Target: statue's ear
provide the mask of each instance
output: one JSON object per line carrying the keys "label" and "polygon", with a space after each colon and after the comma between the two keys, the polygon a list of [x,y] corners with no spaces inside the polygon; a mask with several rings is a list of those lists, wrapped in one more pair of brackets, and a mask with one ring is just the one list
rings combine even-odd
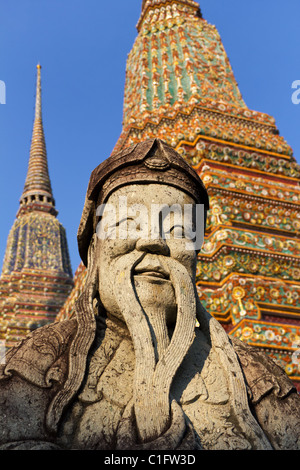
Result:
{"label": "statue's ear", "polygon": [[97,235],[95,232],[94,234],[89,245],[87,259],[87,266],[89,270],[91,269],[95,261],[95,254],[97,239]]}
{"label": "statue's ear", "polygon": [[87,262],[88,262],[87,266],[88,270],[88,278],[91,284],[92,288],[92,303],[93,309],[95,316],[100,316],[105,317],[105,310],[102,304],[100,297],[99,290],[98,292],[99,278],[98,280],[99,272],[98,267],[96,261],[97,260],[96,251],[97,243],[98,239],[97,234],[94,234],[91,240],[88,250]]}

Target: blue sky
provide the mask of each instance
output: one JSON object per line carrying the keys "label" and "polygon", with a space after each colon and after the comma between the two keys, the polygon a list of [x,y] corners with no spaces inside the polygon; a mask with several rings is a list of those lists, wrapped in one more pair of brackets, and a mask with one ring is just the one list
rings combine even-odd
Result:
{"label": "blue sky", "polygon": [[[88,182],[91,171],[110,154],[121,132],[126,58],[137,34],[135,26],[139,18],[142,0],[6,0],[0,0],[0,79],[6,83],[6,105],[0,105],[0,259],[1,267],[8,234],[14,221],[26,176],[34,113],[36,66],[39,61],[42,67],[43,117],[51,181],[59,219],[66,229],[73,271],[74,273],[79,263],[76,235]],[[209,22],[215,24],[220,33],[244,99],[249,108],[267,113],[275,117],[279,131],[293,148],[296,159],[300,164],[300,106],[292,103],[292,82],[300,79],[300,57],[299,0],[200,0],[203,15]]]}

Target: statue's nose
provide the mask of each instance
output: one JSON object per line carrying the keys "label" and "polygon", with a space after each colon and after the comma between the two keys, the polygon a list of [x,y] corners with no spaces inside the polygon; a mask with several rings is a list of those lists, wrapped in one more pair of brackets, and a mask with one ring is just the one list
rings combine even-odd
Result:
{"label": "statue's nose", "polygon": [[169,254],[169,248],[165,240],[160,237],[160,238],[155,239],[149,238],[145,239],[141,238],[137,240],[136,246],[136,250],[141,251],[143,251],[149,253],[158,254],[166,256],[170,255]]}

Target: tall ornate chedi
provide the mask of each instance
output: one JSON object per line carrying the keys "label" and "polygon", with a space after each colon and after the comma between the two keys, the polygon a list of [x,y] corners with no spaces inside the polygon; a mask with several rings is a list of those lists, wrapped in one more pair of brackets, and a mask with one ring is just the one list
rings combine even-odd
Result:
{"label": "tall ornate chedi", "polygon": [[[242,98],[218,31],[203,18],[198,3],[191,0],[143,0],[141,16],[137,24],[138,34],[127,61],[124,106],[123,130],[113,152],[148,138],[158,137],[174,147],[197,171],[208,189],[211,207],[204,246],[199,257],[197,276],[197,287],[201,302],[214,317],[218,319],[228,333],[266,352],[280,364],[297,385],[300,381],[299,359],[297,351],[300,347],[300,257],[300,169],[293,156],[292,150],[279,133],[273,117],[249,109]],[[63,318],[71,314],[74,301],[78,296],[86,273],[81,265],[78,269],[75,288],[59,317]]]}
{"label": "tall ornate chedi", "polygon": [[58,213],[56,209],[49,176],[45,141],[42,118],[41,91],[41,66],[37,65],[37,77],[35,115],[27,176],[16,219],[9,234],[2,272],[0,279],[0,338],[9,347],[22,339],[29,332],[38,327],[54,321],[58,312],[66,300],[73,286],[72,274],[65,230],[56,217]]}

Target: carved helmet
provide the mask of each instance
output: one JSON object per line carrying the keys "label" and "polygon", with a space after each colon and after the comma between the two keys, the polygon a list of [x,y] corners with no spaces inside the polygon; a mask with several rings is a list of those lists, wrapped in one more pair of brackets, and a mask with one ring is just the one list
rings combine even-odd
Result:
{"label": "carved helmet", "polygon": [[209,199],[207,191],[201,179],[194,169],[171,147],[159,139],[150,139],[133,145],[111,156],[94,169],[91,175],[88,187],[82,216],[77,235],[79,251],[83,263],[87,266],[87,258],[88,248],[98,223],[96,212],[98,206],[105,203],[111,193],[122,186],[130,184],[143,184],[156,183],[174,186],[190,195],[198,204],[204,204],[205,218],[209,207]]}

